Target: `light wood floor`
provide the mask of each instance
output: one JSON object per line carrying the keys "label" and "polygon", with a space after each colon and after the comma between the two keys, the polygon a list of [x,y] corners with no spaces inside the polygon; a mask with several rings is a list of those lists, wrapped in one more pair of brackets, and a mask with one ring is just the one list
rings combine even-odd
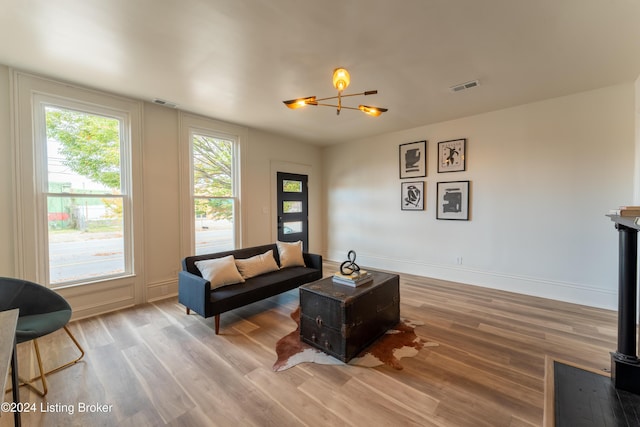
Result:
{"label": "light wood floor", "polygon": [[[423,349],[415,358],[403,359],[404,370],[305,364],[274,374],[275,342],[296,327],[289,315],[298,305],[297,289],[221,316],[221,336],[213,335],[213,320],[187,314],[174,298],[71,323],[71,328],[87,352],[84,362],[49,376],[49,393],[45,400],[21,387],[21,400],[35,404],[35,413],[23,413],[23,425],[30,426],[318,426],[394,426],[405,425],[434,426],[541,426],[543,420],[545,355],[597,370],[609,370],[609,353],[616,347],[616,312],[608,311],[408,275],[401,275],[401,316],[425,322],[416,329],[418,335],[441,345]],[[57,332],[40,341],[43,352],[50,361],[74,355],[65,335]],[[29,344],[19,346],[20,373],[33,371]],[[79,403],[112,405],[109,413],[80,413]],[[1,427],[13,425],[11,413],[0,417]]]}

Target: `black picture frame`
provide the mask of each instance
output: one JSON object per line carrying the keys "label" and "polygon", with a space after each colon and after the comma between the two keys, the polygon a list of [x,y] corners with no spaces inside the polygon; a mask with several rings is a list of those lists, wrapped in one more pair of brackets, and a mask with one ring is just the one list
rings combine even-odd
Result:
{"label": "black picture frame", "polygon": [[425,181],[414,181],[412,182],[401,182],[401,210],[416,210],[420,211],[425,209]]}
{"label": "black picture frame", "polygon": [[444,141],[438,143],[438,173],[465,171],[466,169],[466,138]]}
{"label": "black picture frame", "polygon": [[436,218],[443,220],[469,220],[469,216],[470,206],[469,202],[470,186],[470,181],[446,181],[444,182],[437,182],[437,191]]}
{"label": "black picture frame", "polygon": [[427,141],[425,140],[413,142],[399,145],[399,157],[400,179],[427,177]]}

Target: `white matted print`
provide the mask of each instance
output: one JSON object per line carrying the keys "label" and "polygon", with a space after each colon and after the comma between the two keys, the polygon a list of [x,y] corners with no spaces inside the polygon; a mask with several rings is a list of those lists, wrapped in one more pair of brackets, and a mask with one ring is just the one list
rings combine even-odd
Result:
{"label": "white matted print", "polygon": [[450,182],[437,182],[437,207],[436,218],[446,220],[469,220],[469,195],[470,181],[452,181]]}
{"label": "white matted print", "polygon": [[424,210],[424,202],[425,198],[424,189],[424,181],[417,182],[405,182],[401,183],[401,210]]}
{"label": "white matted print", "polygon": [[438,142],[438,172],[453,172],[466,170],[466,139],[459,139],[453,140]]}
{"label": "white matted print", "polygon": [[426,164],[427,150],[427,140],[403,144],[399,145],[399,148],[400,179],[408,178],[425,177],[427,176]]}

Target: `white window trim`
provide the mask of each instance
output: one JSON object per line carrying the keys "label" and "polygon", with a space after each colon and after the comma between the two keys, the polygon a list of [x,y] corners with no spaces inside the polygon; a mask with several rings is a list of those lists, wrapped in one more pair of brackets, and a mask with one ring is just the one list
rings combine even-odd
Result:
{"label": "white window trim", "polygon": [[248,137],[248,129],[243,127],[187,113],[180,112],[179,120],[180,136],[180,149],[179,154],[180,168],[180,198],[181,246],[180,251],[182,257],[193,255],[195,250],[195,224],[194,199],[192,189],[193,184],[191,139],[193,134],[199,134],[217,138],[235,141],[234,148],[233,164],[234,178],[233,195],[235,199],[234,208],[234,243],[236,247],[242,247],[244,234],[244,209],[242,201],[243,187],[243,166],[244,153]]}
{"label": "white window trim", "polygon": [[[118,307],[142,303],[145,297],[142,250],[143,246],[142,165],[142,102],[132,100],[19,71],[12,69],[11,80],[13,111],[13,137],[16,185],[15,198],[15,217],[16,272],[22,278],[43,284],[47,282],[48,266],[44,261],[48,245],[42,236],[46,234],[42,228],[48,226],[44,221],[42,197],[38,194],[37,179],[41,179],[42,162],[47,160],[39,157],[35,144],[36,132],[44,132],[35,126],[34,107],[37,98],[47,98],[70,104],[75,103],[87,112],[95,107],[100,115],[107,110],[125,117],[129,124],[128,135],[131,153],[125,161],[131,163],[121,165],[131,171],[130,182],[122,184],[129,186],[131,193],[132,215],[125,227],[133,227],[131,246],[133,264],[129,269],[133,274],[112,279],[102,279],[80,285],[70,285],[69,288],[82,288],[82,290],[71,290],[66,293],[81,295],[94,295],[81,301],[93,310],[99,310],[100,306]],[[100,290],[121,288],[121,292],[113,292],[107,297],[100,295]]]}

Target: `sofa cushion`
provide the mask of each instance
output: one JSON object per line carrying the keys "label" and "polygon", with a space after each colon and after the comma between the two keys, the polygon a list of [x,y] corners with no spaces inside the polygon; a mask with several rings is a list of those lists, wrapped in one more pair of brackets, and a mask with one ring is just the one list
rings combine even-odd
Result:
{"label": "sofa cushion", "polygon": [[311,282],[321,278],[321,274],[318,270],[306,267],[290,267],[267,273],[247,279],[245,283],[241,284],[222,287],[211,291],[210,296],[210,303],[214,313],[220,313],[258,301],[295,288],[302,284]]}
{"label": "sofa cushion", "polygon": [[270,250],[262,254],[245,259],[236,259],[235,262],[239,272],[244,279],[248,279],[269,272],[278,270],[279,268],[273,256],[273,250]]}
{"label": "sofa cushion", "polygon": [[278,241],[276,242],[279,254],[280,262],[280,267],[282,268],[298,266],[305,266],[305,265],[302,253],[302,241],[292,242],[284,242]]}
{"label": "sofa cushion", "polygon": [[211,285],[211,289],[238,283],[243,283],[245,280],[240,274],[237,269],[233,255],[230,255],[225,257],[198,261],[195,262],[196,267],[200,270],[203,278],[209,281]]}

